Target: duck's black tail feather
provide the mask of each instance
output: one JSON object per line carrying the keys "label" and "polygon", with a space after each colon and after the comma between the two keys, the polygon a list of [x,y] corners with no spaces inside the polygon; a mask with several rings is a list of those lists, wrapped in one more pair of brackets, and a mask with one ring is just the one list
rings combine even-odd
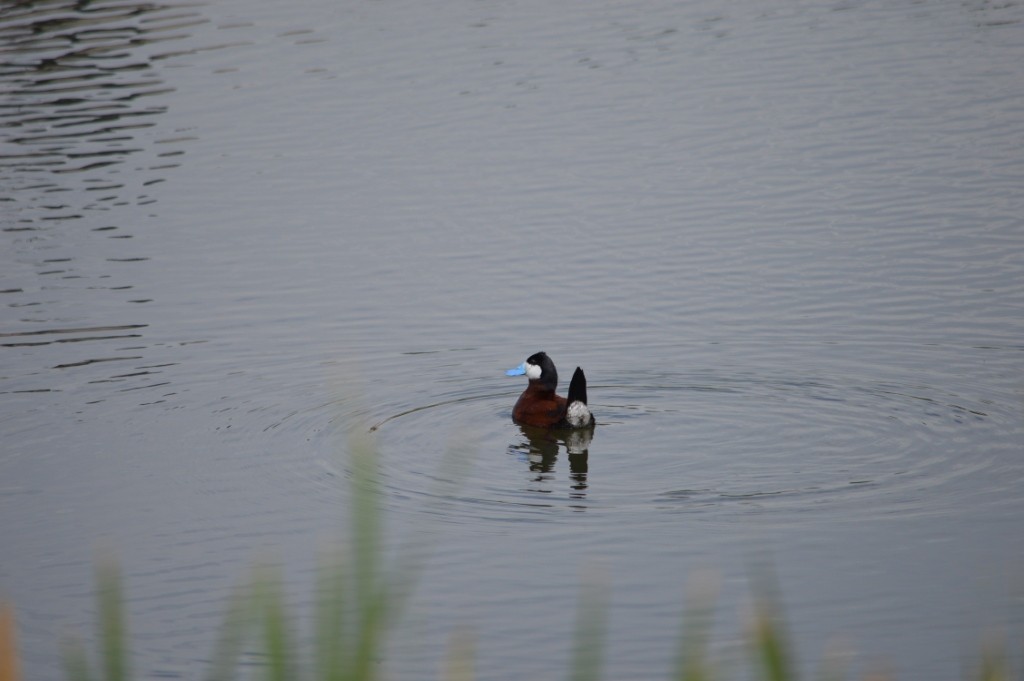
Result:
{"label": "duck's black tail feather", "polygon": [[[567,426],[574,429],[586,429],[592,427],[595,422],[594,418],[587,405],[586,379],[582,370],[577,367],[569,386],[566,404],[566,415],[564,419]],[[586,444],[581,449],[586,450]]]}
{"label": "duck's black tail feather", "polygon": [[586,378],[581,368],[577,367],[574,373],[569,386],[567,396],[567,405],[577,401],[587,405]]}

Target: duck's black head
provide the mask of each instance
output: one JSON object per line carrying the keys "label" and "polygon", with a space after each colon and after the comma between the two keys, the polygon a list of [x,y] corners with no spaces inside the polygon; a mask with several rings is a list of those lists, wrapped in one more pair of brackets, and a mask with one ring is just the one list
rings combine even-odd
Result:
{"label": "duck's black head", "polygon": [[507,375],[526,375],[531,383],[537,382],[545,388],[553,391],[557,389],[558,377],[554,362],[542,351],[532,355],[523,363],[517,367],[506,372]]}

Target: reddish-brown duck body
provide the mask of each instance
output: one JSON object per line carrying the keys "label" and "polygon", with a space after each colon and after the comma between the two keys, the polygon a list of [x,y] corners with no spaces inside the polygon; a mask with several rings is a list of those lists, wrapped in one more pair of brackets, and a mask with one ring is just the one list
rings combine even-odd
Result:
{"label": "reddish-brown duck body", "polygon": [[527,375],[529,382],[527,388],[519,397],[512,410],[512,419],[516,424],[544,428],[585,428],[594,425],[594,419],[587,406],[586,379],[582,369],[577,367],[569,387],[568,398],[556,394],[558,375],[553,362],[543,351],[531,356],[520,366],[505,372],[509,375]]}

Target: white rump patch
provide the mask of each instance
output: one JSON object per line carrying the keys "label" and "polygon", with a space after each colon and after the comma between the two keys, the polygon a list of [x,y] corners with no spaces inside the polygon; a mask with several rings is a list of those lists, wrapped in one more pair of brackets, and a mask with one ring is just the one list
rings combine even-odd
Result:
{"label": "white rump patch", "polygon": [[568,405],[566,416],[566,420],[569,425],[575,428],[581,428],[589,425],[592,417],[587,405],[578,401],[574,401]]}

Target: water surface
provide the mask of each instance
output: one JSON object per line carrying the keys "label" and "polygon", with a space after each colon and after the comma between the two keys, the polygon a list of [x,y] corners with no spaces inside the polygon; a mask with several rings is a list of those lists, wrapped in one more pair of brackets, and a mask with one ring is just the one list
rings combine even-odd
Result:
{"label": "water surface", "polygon": [[[1024,626],[1020,588],[1024,551],[1024,343],[1024,8],[1015,2],[563,3],[277,3],[21,3],[0,9],[3,62],[0,246],[0,591],[16,605],[27,675],[58,679],[57,640],[67,630],[93,636],[92,564],[97,544],[114,545],[123,559],[138,676],[195,678],[203,673],[228,591],[254,560],[280,559],[298,612],[309,610],[316,552],[346,527],[348,430],[373,431],[383,465],[386,516],[395,537],[428,536],[435,550],[387,664],[396,678],[434,677],[453,630],[476,631],[480,679],[543,678],[564,673],[581,573],[596,566],[611,582],[608,678],[662,677],[670,668],[687,575],[706,567],[721,574],[717,645],[727,657],[740,645],[752,565],[773,563],[799,656],[811,670],[830,641],[845,641],[864,670],[886,668],[902,679],[946,678],[973,663],[984,631]],[[583,365],[598,426],[585,454],[511,424],[511,406],[524,385],[501,371],[544,349],[566,375]],[[454,468],[444,462],[451,448],[469,451]]]}

